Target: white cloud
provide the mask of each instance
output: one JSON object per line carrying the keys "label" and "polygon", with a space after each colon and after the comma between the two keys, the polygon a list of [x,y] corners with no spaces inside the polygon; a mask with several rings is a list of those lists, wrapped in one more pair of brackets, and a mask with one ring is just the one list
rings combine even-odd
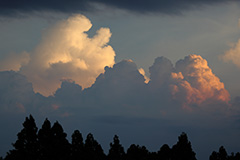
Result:
{"label": "white cloud", "polygon": [[[89,87],[93,84],[97,76],[104,71],[104,66],[112,66],[115,62],[115,53],[112,47],[108,43],[112,34],[108,28],[100,28],[95,35],[91,39],[86,32],[92,27],[92,25],[89,19],[82,15],[77,14],[59,22],[44,32],[42,40],[31,53],[26,54],[25,52],[22,59],[19,63],[14,62],[19,58],[15,56],[7,57],[8,61],[6,62],[13,62],[7,67],[1,67],[5,69],[9,69],[20,70],[20,73],[26,76],[33,85],[34,91],[39,92],[46,96],[53,94],[60,85],[62,79],[72,79],[84,88]],[[29,54],[29,57],[26,56]]]}

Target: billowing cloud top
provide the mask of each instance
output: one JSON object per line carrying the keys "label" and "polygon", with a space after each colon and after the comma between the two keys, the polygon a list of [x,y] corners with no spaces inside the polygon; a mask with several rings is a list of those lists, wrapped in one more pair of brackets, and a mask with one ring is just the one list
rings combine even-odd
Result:
{"label": "billowing cloud top", "polygon": [[230,99],[228,91],[224,88],[224,84],[220,81],[218,77],[212,73],[212,71],[209,67],[206,60],[199,55],[192,55],[186,56],[183,60],[179,60],[174,67],[170,60],[166,58],[162,57],[156,58],[154,64],[150,67],[150,71],[151,75],[149,85],[152,90],[161,90],[171,95],[171,100],[176,100],[184,107],[190,109],[191,104],[198,105],[209,102],[217,101],[221,101],[227,103]]}
{"label": "billowing cloud top", "polygon": [[89,1],[83,0],[74,1],[62,0],[58,1],[54,0],[46,0],[38,1],[30,0],[23,2],[19,3],[19,1],[15,0],[10,0],[6,1],[0,1],[0,14],[7,16],[13,16],[17,14],[40,11],[51,11],[62,12],[75,13],[83,11],[93,11],[99,9],[98,5],[101,5],[114,8],[117,8],[133,12],[142,13],[155,13],[174,14],[178,14],[185,10],[205,5],[211,5],[220,3],[224,3],[232,1],[238,1],[236,0],[210,0],[212,1],[206,0],[180,0],[182,1],[176,0],[169,1],[163,0],[150,0],[146,1],[142,0],[133,0],[129,1],[125,0],[87,0]]}
{"label": "billowing cloud top", "polygon": [[196,55],[190,55],[181,60],[180,60],[176,63],[175,70],[176,68],[176,73],[172,73],[171,78],[174,84],[171,85],[173,94],[175,97],[178,93],[179,95],[176,97],[182,100],[183,96],[185,100],[188,104],[191,103],[199,104],[210,99],[220,101],[227,102],[231,99],[230,98],[228,91],[224,88],[224,84],[220,81],[218,77],[212,73],[212,71],[209,67],[206,60],[201,57],[202,56]]}
{"label": "billowing cloud top", "polygon": [[115,58],[115,53],[112,47],[108,45],[109,40],[111,36],[111,31],[107,28],[101,28],[97,31],[96,35],[91,38],[89,38],[86,32],[92,27],[92,25],[89,19],[82,15],[77,14],[69,18],[58,23],[47,30],[46,30],[40,43],[31,53],[22,53],[19,61],[15,63],[11,63],[16,61],[16,57],[20,57],[19,54],[3,59],[1,65],[1,70],[7,69],[20,70],[20,73],[25,75],[32,84],[35,91],[45,95],[52,95],[61,84],[60,80],[65,79],[74,79],[75,82],[85,88],[91,86],[94,82],[97,76],[104,71],[104,66],[111,66],[115,63],[114,56]]}

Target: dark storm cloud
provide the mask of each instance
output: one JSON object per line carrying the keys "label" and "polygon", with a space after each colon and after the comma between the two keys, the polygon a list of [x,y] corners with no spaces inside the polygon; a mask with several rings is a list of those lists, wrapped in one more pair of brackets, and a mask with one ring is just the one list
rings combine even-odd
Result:
{"label": "dark storm cloud", "polygon": [[14,16],[19,14],[32,12],[39,11],[46,11],[65,12],[72,12],[81,11],[90,10],[91,8],[86,0],[70,0],[72,1],[64,0],[43,0],[39,1],[29,0],[22,1],[14,0],[2,0],[4,1],[0,1],[0,13],[1,15],[10,16]]}
{"label": "dark storm cloud", "polygon": [[0,3],[0,14],[7,16],[13,16],[19,14],[32,12],[37,11],[54,11],[59,12],[74,13],[84,11],[92,11],[97,9],[99,4],[109,7],[121,9],[133,12],[142,13],[153,13],[174,14],[178,14],[185,10],[201,7],[205,5],[215,5],[221,3],[226,3],[232,1],[237,1],[235,0],[189,0],[148,0],[150,1],[142,0],[130,0],[132,1],[126,0],[70,0],[72,1],[64,0],[43,0],[39,1],[29,0],[22,1],[14,0],[2,0]]}

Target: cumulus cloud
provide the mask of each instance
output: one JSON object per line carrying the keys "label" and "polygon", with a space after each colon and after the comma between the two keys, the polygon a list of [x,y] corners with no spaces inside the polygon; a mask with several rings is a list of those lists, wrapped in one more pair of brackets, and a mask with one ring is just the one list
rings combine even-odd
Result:
{"label": "cumulus cloud", "polygon": [[164,83],[168,83],[170,77],[172,72],[173,72],[174,68],[172,62],[168,59],[164,57],[160,57],[156,58],[153,65],[149,68],[150,76],[150,83],[149,83],[152,87],[153,88],[158,88],[162,87]]}
{"label": "cumulus cloud", "polygon": [[86,32],[92,27],[92,25],[89,19],[82,15],[77,14],[65,20],[59,22],[47,30],[46,30],[40,43],[31,53],[19,55],[21,61],[14,63],[18,57],[14,56],[8,57],[6,63],[10,65],[6,67],[3,63],[3,69],[9,69],[20,70],[19,72],[27,77],[29,81],[33,84],[34,91],[38,92],[46,96],[53,94],[60,86],[61,82],[60,80],[67,79],[72,79],[84,88],[89,87],[93,84],[97,76],[104,71],[104,66],[111,66],[115,63],[114,56],[115,58],[115,53],[112,47],[108,43],[111,36],[111,31],[107,28],[100,28],[95,35],[91,39]]}
{"label": "cumulus cloud", "polygon": [[214,75],[211,69],[208,65],[206,60],[199,55],[189,55],[183,59],[176,62],[175,68],[169,59],[164,57],[160,57],[156,58],[154,64],[149,68],[150,74],[150,78],[149,87],[152,93],[158,94],[165,100],[169,99],[168,104],[172,101],[175,101],[183,108],[191,110],[195,107],[191,106],[205,106],[209,104],[218,102],[226,104],[230,101],[230,96],[228,92],[224,87],[224,85],[216,75]]}
{"label": "cumulus cloud", "polygon": [[[150,79],[147,84],[144,70],[139,70],[136,64],[131,60],[124,60],[112,66],[106,66],[103,71],[99,74],[97,78],[92,81],[93,85],[88,88],[82,88],[78,79],[90,78],[94,78],[97,74],[95,71],[98,67],[91,69],[88,74],[84,74],[83,69],[81,64],[73,67],[72,53],[62,54],[66,52],[60,52],[53,51],[56,56],[48,55],[39,55],[40,52],[35,52],[34,56],[38,57],[30,60],[29,64],[21,68],[20,73],[24,73],[34,84],[39,84],[37,80],[42,81],[47,87],[53,89],[54,95],[46,99],[42,103],[50,107],[41,109],[45,111],[49,108],[51,111],[66,112],[71,114],[70,108],[77,108],[81,105],[81,108],[97,108],[102,110],[98,112],[113,114],[124,113],[127,109],[129,114],[134,114],[137,110],[139,115],[147,115],[164,116],[170,113],[184,109],[194,111],[214,109],[220,110],[221,106],[228,108],[230,99],[230,95],[218,77],[213,73],[206,60],[199,55],[190,55],[176,62],[175,67],[170,60],[164,57],[159,57],[155,59],[154,63],[149,69],[150,75]],[[20,96],[26,97],[20,92],[11,94],[16,97]],[[61,79],[66,71],[71,73],[66,74],[69,78]],[[56,55],[65,56],[69,58],[60,58]],[[54,87],[50,86],[56,83],[60,86]],[[49,72],[55,69],[60,72]],[[67,63],[71,64],[70,68],[65,64]],[[35,97],[30,87],[31,95]],[[39,100],[39,97],[33,100],[36,104],[36,99]],[[58,62],[62,60],[66,60],[66,62]],[[74,69],[75,73],[71,72],[71,69]],[[89,60],[85,58],[86,61],[87,65]],[[20,104],[18,108],[23,108]],[[78,54],[74,57],[78,58]],[[102,63],[99,68],[104,65]],[[49,82],[47,78],[51,78]],[[2,86],[10,86],[6,84]],[[17,90],[25,90],[21,88]],[[109,110],[105,110],[106,106]],[[60,67],[62,64],[65,67]],[[88,65],[90,69],[92,67]]]}
{"label": "cumulus cloud", "polygon": [[8,54],[5,58],[4,58],[0,60],[0,71],[6,71],[8,70],[19,71],[19,70],[22,65],[26,65],[29,62],[30,58],[28,53],[24,52],[19,54],[13,53]]}
{"label": "cumulus cloud", "polygon": [[206,60],[199,55],[190,55],[178,61],[175,66],[166,57],[160,57],[156,58],[153,65],[149,68],[150,74],[150,81],[146,85],[146,80],[144,77],[144,73],[138,69],[136,64],[131,60],[124,60],[116,64],[112,67],[105,67],[105,71],[98,76],[94,84],[89,88],[83,90],[80,86],[71,81],[63,81],[60,89],[58,89],[55,95],[55,99],[63,106],[71,106],[84,108],[88,107],[97,109],[99,114],[128,114],[157,117],[162,116],[173,115],[180,111],[185,112],[185,110],[197,112],[200,110],[205,111],[217,111],[221,112],[222,108],[228,109],[230,98],[228,91],[224,87],[224,85],[217,76],[213,73]]}
{"label": "cumulus cloud", "polygon": [[233,47],[229,49],[229,50],[225,52],[225,54],[221,56],[222,59],[227,62],[230,61],[236,65],[236,66],[240,68],[240,40],[238,40],[238,42],[234,45],[233,46]]}
{"label": "cumulus cloud", "polygon": [[170,84],[173,96],[180,101],[186,101],[183,103],[192,104],[202,104],[203,102],[210,101],[219,101],[227,103],[230,99],[230,96],[228,92],[224,87],[224,85],[217,76],[213,74],[207,63],[207,61],[200,56],[198,55],[190,55],[181,60],[179,60],[176,64],[175,68],[176,72],[171,74],[172,84]]}
{"label": "cumulus cloud", "polygon": [[[26,77],[13,71],[0,72],[0,104],[1,121],[12,121],[8,113],[17,112],[18,117],[21,113],[37,115],[43,119],[47,116],[52,119],[62,120],[68,131],[77,127],[86,131],[91,131],[92,129],[101,135],[104,129],[104,137],[106,137],[106,130],[113,134],[117,131],[119,133],[126,134],[126,130],[134,137],[142,132],[142,137],[150,137],[148,142],[150,145],[154,144],[159,147],[157,143],[152,141],[152,137],[159,137],[159,134],[163,134],[163,129],[167,136],[171,132],[192,131],[198,141],[200,133],[212,132],[208,135],[214,137],[219,134],[228,140],[232,133],[237,133],[232,124],[238,119],[232,116],[239,117],[239,110],[240,98],[236,97],[229,108],[229,95],[223,84],[218,77],[214,75],[206,60],[198,55],[190,55],[178,61],[175,66],[167,58],[161,57],[156,58],[153,65],[149,68],[150,74],[150,81],[146,85],[144,76],[132,60],[124,60],[111,66],[106,66],[101,74],[100,73],[92,86],[84,89],[73,80],[65,78],[61,82],[61,86],[56,91],[53,96],[45,97],[33,92],[33,88],[30,82],[27,81]],[[239,146],[235,139],[227,143],[235,142]],[[216,144],[216,140],[212,140],[212,144]],[[4,119],[3,117],[9,117]]]}
{"label": "cumulus cloud", "polygon": [[96,97],[97,104],[99,104],[114,106],[114,104],[121,104],[123,107],[126,106],[140,102],[140,97],[141,93],[144,93],[145,87],[146,86],[144,76],[140,74],[137,68],[137,65],[131,60],[124,60],[111,67],[105,67],[105,72],[99,75],[92,87],[87,91],[86,91],[89,96],[91,96],[93,92],[94,94],[95,95],[92,97]]}

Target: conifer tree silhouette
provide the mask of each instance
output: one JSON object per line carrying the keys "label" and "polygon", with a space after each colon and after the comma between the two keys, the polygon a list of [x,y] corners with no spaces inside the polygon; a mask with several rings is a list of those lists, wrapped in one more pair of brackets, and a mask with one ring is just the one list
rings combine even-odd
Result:
{"label": "conifer tree silhouette", "polygon": [[39,152],[40,160],[44,160],[48,159],[49,160],[54,159],[54,155],[52,151],[53,145],[53,133],[51,128],[51,124],[49,120],[47,119],[46,119],[43,124],[41,129],[39,130],[38,134],[39,148]]}
{"label": "conifer tree silhouette", "polygon": [[[117,135],[114,136],[113,141],[110,145],[108,156],[105,155],[102,148],[100,144],[96,141],[91,133],[88,134],[84,144],[82,134],[76,129],[72,135],[72,143],[70,144],[67,139],[67,135],[64,131],[61,125],[57,121],[52,127],[50,122],[47,118],[44,122],[39,132],[34,119],[31,114],[30,116],[26,118],[23,124],[23,128],[17,135],[17,140],[13,145],[14,149],[10,150],[4,160],[192,160],[196,160],[195,154],[192,149],[191,142],[189,141],[186,133],[182,133],[178,138],[178,142],[171,148],[166,144],[163,145],[157,153],[148,151],[145,146],[141,146],[133,144],[127,149],[127,153],[125,153],[123,148]],[[223,146],[221,146],[218,152],[213,151],[208,160],[240,160],[240,154],[238,151],[236,154],[232,153],[228,156],[227,152]],[[1,156],[0,160],[4,159]]]}
{"label": "conifer tree silhouette", "polygon": [[110,143],[110,147],[108,157],[109,160],[123,160],[125,155],[124,149],[120,143],[119,139],[117,135],[115,135],[113,139],[113,143]]}
{"label": "conifer tree silhouette", "polygon": [[215,151],[213,151],[209,158],[209,160],[218,160],[218,153]]}
{"label": "conifer tree silhouette", "polygon": [[77,130],[76,129],[72,135],[71,153],[71,160],[79,160],[84,158],[84,146],[82,134]]}
{"label": "conifer tree silhouette", "polygon": [[53,143],[52,150],[54,157],[54,159],[61,160],[68,160],[70,153],[70,145],[67,139],[66,140],[67,135],[63,130],[62,126],[57,122],[55,122],[51,129],[53,134]]}
{"label": "conifer tree silhouette", "polygon": [[100,144],[96,141],[91,133],[90,132],[87,136],[86,140],[85,141],[85,155],[84,159],[87,160],[105,160],[106,158],[106,157]]}
{"label": "conifer tree silhouette", "polygon": [[170,160],[171,158],[171,151],[170,147],[166,144],[164,144],[160,149],[158,152],[158,158],[162,160]]}
{"label": "conifer tree silhouette", "polygon": [[228,155],[226,149],[222,146],[220,147],[218,152],[214,151],[212,153],[209,158],[209,160],[240,160],[240,153],[238,152],[235,154],[233,153],[232,152],[230,156]]}
{"label": "conifer tree silhouette", "polygon": [[219,152],[218,157],[219,155],[219,160],[227,160],[228,159],[228,155],[224,147],[222,145],[219,149]]}
{"label": "conifer tree silhouette", "polygon": [[12,160],[19,159],[30,160],[37,159],[38,157],[38,147],[39,149],[37,138],[37,133],[38,129],[36,126],[34,118],[30,114],[29,119],[27,116],[23,124],[23,128],[17,135],[18,139],[16,141],[13,145],[14,149],[7,153],[6,160]]}
{"label": "conifer tree silhouette", "polygon": [[143,147],[142,145],[142,147],[138,145],[133,144],[128,148],[127,152],[126,157],[127,160],[147,160],[149,156],[149,152],[144,145]]}
{"label": "conifer tree silhouette", "polygon": [[192,142],[188,141],[188,138],[186,133],[182,133],[178,138],[178,140],[177,144],[175,144],[172,148],[172,160],[196,160],[195,153],[196,152],[193,152],[192,148],[191,143]]}

